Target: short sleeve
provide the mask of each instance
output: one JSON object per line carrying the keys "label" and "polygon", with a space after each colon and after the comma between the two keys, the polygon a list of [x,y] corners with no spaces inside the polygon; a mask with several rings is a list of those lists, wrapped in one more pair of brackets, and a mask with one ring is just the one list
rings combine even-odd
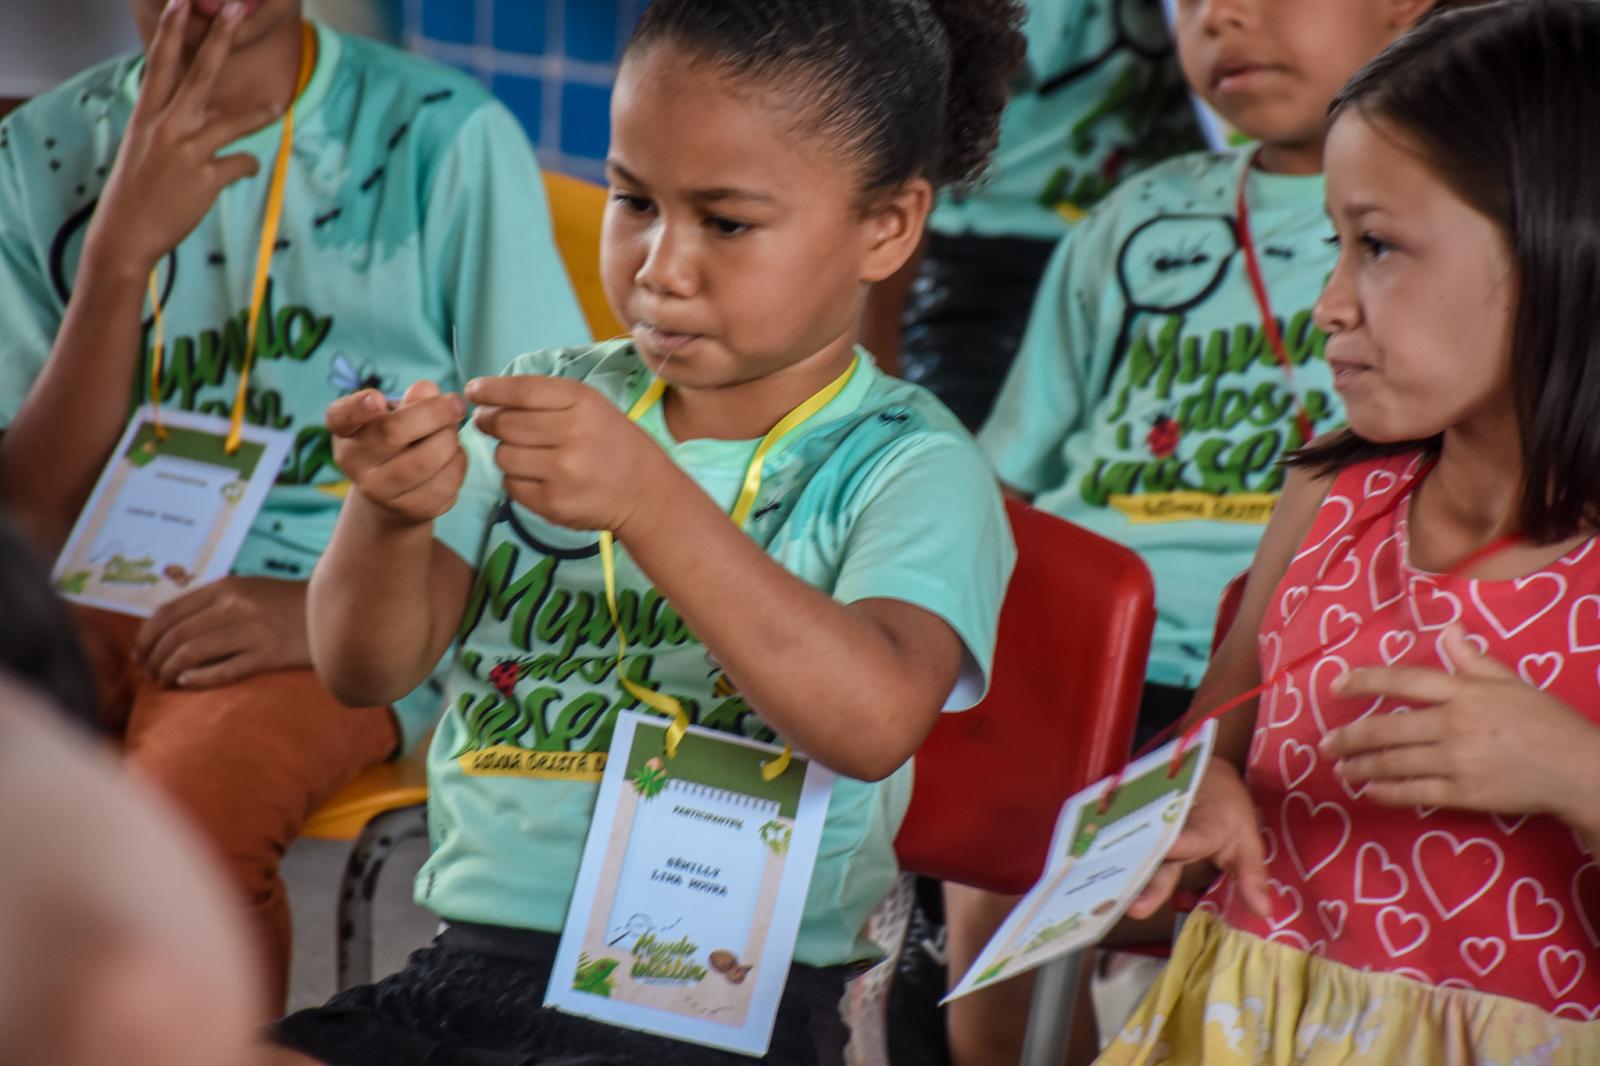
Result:
{"label": "short sleeve", "polygon": [[1086,369],[1091,362],[1094,332],[1089,318],[1092,309],[1074,293],[1075,263],[1087,226],[1081,226],[1059,242],[1041,281],[1023,339],[992,411],[979,434],[978,443],[1003,482],[1030,496],[1058,485],[1065,479],[1063,446],[1092,404],[1085,395]]}
{"label": "short sleeve", "polygon": [[590,333],[557,250],[539,169],[522,128],[503,106],[491,99],[469,116],[432,177],[423,232],[426,262],[438,280],[435,298],[442,301],[441,320],[459,330],[457,345],[468,377],[495,374],[518,352],[580,344],[590,340]]}
{"label": "short sleeve", "polygon": [[987,689],[1001,605],[1016,555],[997,484],[980,455],[968,440],[953,436],[912,439],[881,463],[860,489],[863,500],[847,538],[844,557],[832,594],[843,604],[870,599],[892,599],[915,605],[945,620],[961,639],[967,651],[961,675],[945,706],[956,711],[976,704]]}
{"label": "short sleeve", "polygon": [[53,296],[45,270],[42,252],[31,238],[28,228],[30,212],[14,170],[0,162],[0,429],[10,425],[45,365],[61,319],[59,304]]}

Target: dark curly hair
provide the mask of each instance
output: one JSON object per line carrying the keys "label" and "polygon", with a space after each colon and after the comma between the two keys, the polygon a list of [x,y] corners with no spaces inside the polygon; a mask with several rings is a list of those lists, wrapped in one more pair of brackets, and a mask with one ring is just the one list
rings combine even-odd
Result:
{"label": "dark curly hair", "polygon": [[656,0],[647,9],[628,44],[629,53],[666,40],[730,74],[805,93],[807,121],[862,162],[863,191],[870,195],[922,176],[937,186],[968,186],[980,176],[995,145],[1009,82],[1023,60],[1026,45],[1019,29],[1025,12],[1017,0]]}
{"label": "dark curly hair", "polygon": [[[1594,327],[1600,316],[1600,205],[1593,188],[1600,175],[1600,139],[1593,126],[1600,103],[1600,4],[1592,0],[1504,0],[1438,12],[1376,57],[1341,90],[1330,107],[1330,122],[1349,112],[1382,122],[1423,158],[1437,177],[1499,228],[1511,253],[1518,289],[1511,344],[1512,377],[1524,470],[1519,526],[1523,535],[1537,542],[1551,543],[1600,524],[1600,343]],[[1289,463],[1325,473],[1378,456],[1418,449],[1437,454],[1442,441],[1371,442],[1345,430],[1290,457]]]}
{"label": "dark curly hair", "polygon": [[96,686],[67,605],[57,596],[48,579],[48,568],[31,546],[0,513],[0,672],[8,672],[48,696],[81,725],[95,731],[97,712]]}

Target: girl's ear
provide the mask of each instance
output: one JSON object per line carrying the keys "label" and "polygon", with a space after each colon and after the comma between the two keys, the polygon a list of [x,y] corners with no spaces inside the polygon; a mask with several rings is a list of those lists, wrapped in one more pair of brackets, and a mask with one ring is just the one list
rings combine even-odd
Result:
{"label": "girl's ear", "polygon": [[925,223],[933,204],[934,192],[931,183],[923,178],[915,178],[905,183],[893,192],[882,197],[867,209],[864,232],[865,239],[861,281],[875,283],[894,275],[911,257],[921,244]]}

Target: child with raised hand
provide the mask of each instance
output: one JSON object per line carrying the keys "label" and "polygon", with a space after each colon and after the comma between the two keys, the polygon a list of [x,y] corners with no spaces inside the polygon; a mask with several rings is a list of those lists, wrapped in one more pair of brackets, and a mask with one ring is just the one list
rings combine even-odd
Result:
{"label": "child with raised hand", "polygon": [[[183,805],[227,857],[263,942],[278,1014],[287,978],[291,922],[277,863],[310,812],[352,775],[426,733],[438,711],[438,695],[424,689],[363,709],[341,705],[311,673],[304,615],[306,581],[332,530],[346,485],[321,416],[333,399],[373,385],[390,392],[419,377],[446,383],[493,369],[530,344],[576,342],[589,336],[551,240],[536,164],[516,121],[470,78],[410,55],[302,21],[300,0],[132,0],[132,11],[147,51],[92,68],[8,115],[0,128],[0,493],[21,529],[49,556],[58,551],[136,405],[158,397],[163,408],[235,416],[294,436],[289,459],[240,548],[229,577],[176,596],[147,620],[84,608],[77,617],[101,681],[105,726],[123,736],[130,759]],[[277,234],[263,243],[265,205],[279,153],[287,153]],[[247,363],[246,327],[257,320],[252,362]],[[256,266],[262,242],[271,265]],[[463,368],[451,356],[457,335]]]}
{"label": "child with raised hand", "polygon": [[[282,1042],[324,1063],[421,1063],[449,1045],[453,1062],[732,1062],[744,1059],[539,1008],[589,825],[617,711],[640,705],[619,683],[617,632],[607,611],[599,529],[614,532],[617,590],[629,656],[621,676],[678,699],[699,725],[753,738],[781,738],[838,773],[768,1062],[839,1063],[846,1036],[837,1009],[849,967],[876,954],[861,928],[896,874],[891,843],[910,791],[910,757],[942,709],[969,706],[981,696],[1013,550],[997,488],[971,438],[925,391],[882,375],[852,337],[869,285],[897,270],[917,246],[935,188],[981,169],[1021,44],[1011,0],[656,0],[631,39],[616,84],[601,267],[610,303],[634,336],[594,347],[532,353],[465,391],[478,410],[457,439],[463,399],[418,384],[394,411],[370,391],[329,408],[339,459],[355,486],[312,585],[313,649],[319,672],[348,700],[381,701],[418,683],[453,637],[460,641],[429,763],[433,853],[417,881],[417,898],[449,927],[400,974],[280,1023]],[[539,753],[537,775],[498,773],[507,760],[471,758],[490,750]],[[761,491],[736,507],[753,474]]]}
{"label": "child with raised hand", "polygon": [[1339,259],[1316,309],[1351,428],[1301,451],[1252,569],[1243,605],[1201,688],[1201,709],[1252,696],[1223,717],[1218,746],[1185,831],[1132,914],[1152,911],[1191,863],[1212,861],[1225,872],[1184,928],[1167,971],[1103,1062],[1589,1063],[1600,1059],[1600,713],[1597,697],[1600,497],[1592,473],[1600,459],[1600,356],[1590,328],[1600,296],[1600,212],[1588,190],[1600,172],[1600,142],[1586,132],[1600,98],[1600,7],[1587,0],[1512,0],[1434,17],[1371,62],[1334,100],[1327,140],[1328,207],[1340,242]]}

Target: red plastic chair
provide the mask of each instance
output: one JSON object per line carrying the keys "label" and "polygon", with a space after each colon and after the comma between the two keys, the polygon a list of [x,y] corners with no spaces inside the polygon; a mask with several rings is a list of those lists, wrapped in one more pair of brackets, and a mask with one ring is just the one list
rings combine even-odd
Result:
{"label": "red plastic chair", "polygon": [[[982,704],[963,713],[943,716],[917,755],[914,793],[895,848],[906,871],[1011,895],[1026,892],[1041,876],[1056,818],[1067,797],[1121,766],[1129,754],[1154,624],[1154,586],[1147,567],[1133,551],[1034,508],[1008,500],[1007,507],[1019,554],[1003,609],[990,690]],[[1022,1062],[1059,1063],[1064,1053],[1080,965],[1068,958],[1039,971]]]}

